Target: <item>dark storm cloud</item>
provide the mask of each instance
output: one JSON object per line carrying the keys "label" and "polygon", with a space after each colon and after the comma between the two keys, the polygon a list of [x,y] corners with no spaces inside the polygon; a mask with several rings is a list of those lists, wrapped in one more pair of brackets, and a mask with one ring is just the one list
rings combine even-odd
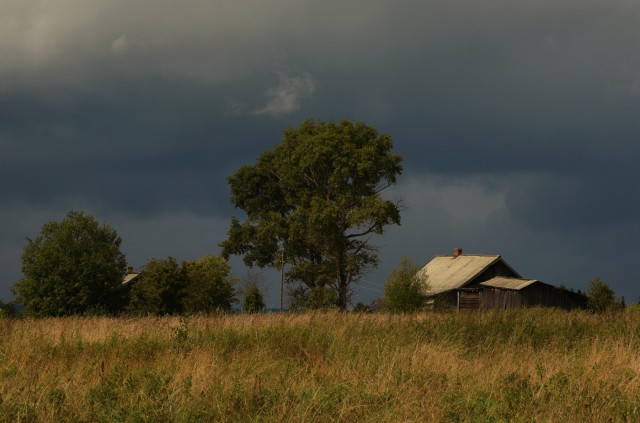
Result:
{"label": "dark storm cloud", "polygon": [[[157,2],[152,16],[147,21],[139,4],[96,2],[91,8],[74,1],[65,1],[58,8],[17,3],[6,5],[12,28],[23,36],[11,33],[4,57],[14,57],[0,72],[0,134],[4,171],[9,176],[2,183],[5,204],[22,201],[44,204],[79,197],[98,207],[150,214],[183,209],[206,213],[228,209],[228,193],[224,177],[279,138],[283,125],[280,121],[276,131],[270,116],[296,113],[302,99],[313,93],[313,78],[308,74],[294,69],[282,68],[276,63],[279,52],[272,53],[274,39],[256,37],[264,31],[273,32],[274,24],[250,16],[239,7],[228,8],[220,4],[200,7],[194,11],[177,8],[169,2]],[[227,18],[236,12],[241,14],[235,22]]]}
{"label": "dark storm cloud", "polygon": [[597,167],[590,170],[571,175],[538,176],[520,184],[515,184],[507,195],[506,203],[514,218],[526,223],[536,230],[560,232],[603,231],[623,226],[636,221],[640,215],[640,203],[637,198],[638,188],[636,183],[638,175],[636,170],[620,169],[613,167]]}
{"label": "dark storm cloud", "polygon": [[[271,122],[254,118],[242,117],[224,115],[225,105],[214,92],[202,93],[189,86],[176,86],[158,81],[151,88],[113,86],[110,93],[121,101],[110,105],[111,99],[76,97],[71,106],[59,105],[49,108],[47,98],[35,98],[30,94],[18,99],[18,95],[7,95],[0,101],[2,141],[0,162],[8,177],[0,181],[5,206],[17,200],[45,204],[60,198],[79,197],[106,207],[142,213],[162,212],[168,209],[185,209],[210,213],[227,206],[227,190],[224,176],[231,174],[238,164],[248,160],[246,146],[267,145],[279,136],[280,127],[275,132]],[[51,96],[65,95],[61,91]],[[264,134],[272,134],[271,140]]]}
{"label": "dark storm cloud", "polygon": [[[145,230],[155,234],[156,256],[164,245],[186,245],[198,229],[180,234],[172,225],[206,228],[213,247],[224,235],[223,222],[232,214],[225,177],[280,140],[284,128],[308,118],[363,120],[392,135],[398,152],[405,156],[405,172],[397,195],[408,199],[405,226],[387,237],[394,244],[384,271],[410,247],[422,256],[446,252],[455,238],[479,252],[508,252],[528,258],[517,264],[574,281],[585,277],[582,265],[607,255],[606,270],[620,267],[610,250],[628,234],[637,233],[640,198],[638,191],[640,147],[640,6],[633,0],[509,1],[478,2],[467,0],[441,2],[368,0],[315,2],[289,0],[230,2],[67,0],[44,2],[9,0],[0,4],[0,213],[10,220],[24,218],[20,231],[34,236],[41,224],[72,207],[86,208],[104,218],[115,219],[137,247],[129,253],[142,260]],[[22,235],[2,231],[0,246],[16,262],[11,270],[4,261],[1,270],[15,278]],[[572,260],[557,261],[554,254],[573,244],[581,245]],[[629,246],[626,254],[640,254],[639,247]],[[490,235],[507,229],[511,236]],[[437,225],[421,219],[426,212]]]}

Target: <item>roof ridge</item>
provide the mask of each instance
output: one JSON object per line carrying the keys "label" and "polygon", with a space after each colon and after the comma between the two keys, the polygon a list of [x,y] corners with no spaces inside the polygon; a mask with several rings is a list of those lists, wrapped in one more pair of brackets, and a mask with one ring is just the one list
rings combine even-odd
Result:
{"label": "roof ridge", "polygon": [[538,279],[532,278],[519,277],[507,276],[502,276],[498,275],[491,278],[492,279],[502,278],[503,279],[509,279],[526,280],[539,281]]}
{"label": "roof ridge", "polygon": [[[498,254],[467,254],[465,253],[458,256],[459,257],[471,256],[474,257],[502,257]],[[455,256],[451,255],[436,255],[433,257],[447,257],[452,258]]]}

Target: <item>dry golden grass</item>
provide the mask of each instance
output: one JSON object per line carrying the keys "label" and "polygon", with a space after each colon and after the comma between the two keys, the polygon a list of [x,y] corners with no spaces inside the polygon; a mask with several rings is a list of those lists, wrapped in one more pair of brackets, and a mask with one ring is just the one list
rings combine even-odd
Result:
{"label": "dry golden grass", "polygon": [[314,314],[140,318],[72,318],[29,320],[0,320],[0,421],[67,421],[71,422],[118,421],[362,421],[366,422],[461,421],[640,421],[640,311],[606,315],[533,309],[498,313],[430,313],[407,315],[318,313]]}

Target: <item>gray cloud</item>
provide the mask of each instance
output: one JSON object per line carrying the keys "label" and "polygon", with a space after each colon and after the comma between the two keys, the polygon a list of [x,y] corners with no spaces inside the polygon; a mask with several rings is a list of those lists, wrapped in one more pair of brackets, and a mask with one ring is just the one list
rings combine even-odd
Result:
{"label": "gray cloud", "polygon": [[269,100],[265,106],[255,111],[254,114],[259,115],[265,115],[278,116],[292,112],[300,109],[300,103],[301,99],[312,95],[315,89],[315,83],[312,77],[308,73],[304,73],[299,76],[290,76],[281,73],[279,76],[279,84],[267,90],[266,95]]}
{"label": "gray cloud", "polygon": [[131,49],[132,43],[130,39],[124,34],[119,37],[112,42],[111,46],[111,50],[114,55],[119,56],[123,55],[126,51]]}
{"label": "gray cloud", "polygon": [[411,201],[402,225],[380,240],[385,265],[370,277],[379,281],[401,255],[411,255],[419,261],[457,246],[476,252],[502,253],[517,267],[536,277],[579,284],[601,272],[627,295],[637,297],[640,292],[625,281],[631,277],[625,266],[639,251],[627,241],[638,233],[640,204],[636,186],[640,153],[640,55],[633,40],[640,38],[640,5],[634,0],[589,0],[479,3],[469,0],[439,2],[365,0],[317,2],[288,0],[235,2],[190,2],[154,1],[152,9],[145,2],[60,0],[55,5],[31,0],[8,0],[0,4],[0,213],[15,231],[1,231],[1,280],[15,280],[23,236],[37,232],[43,221],[64,215],[66,208],[79,207],[116,221],[130,237],[145,238],[131,227],[149,228],[146,233],[174,233],[169,239],[155,238],[147,255],[192,254],[196,251],[173,230],[177,226],[209,229],[213,246],[225,235],[219,224],[233,215],[224,178],[281,139],[283,129],[307,119],[361,119],[394,137],[397,151],[405,157],[405,177],[397,192]]}

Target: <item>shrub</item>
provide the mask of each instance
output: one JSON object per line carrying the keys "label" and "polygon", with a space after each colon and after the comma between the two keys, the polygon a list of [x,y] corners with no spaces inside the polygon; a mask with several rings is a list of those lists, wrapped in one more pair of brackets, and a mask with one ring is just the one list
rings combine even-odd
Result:
{"label": "shrub", "polygon": [[616,302],[615,293],[613,289],[606,283],[599,278],[601,277],[597,277],[590,282],[587,292],[589,309],[595,312],[602,312],[619,308],[619,303]]}
{"label": "shrub", "polygon": [[263,295],[259,288],[257,286],[253,286],[246,289],[244,293],[243,309],[247,313],[258,313],[264,311],[265,305]]}
{"label": "shrub", "polygon": [[405,257],[397,267],[392,272],[385,283],[384,290],[384,295],[381,301],[382,310],[397,313],[405,313],[417,311],[425,307],[427,285],[416,276],[419,268],[411,259]]}

